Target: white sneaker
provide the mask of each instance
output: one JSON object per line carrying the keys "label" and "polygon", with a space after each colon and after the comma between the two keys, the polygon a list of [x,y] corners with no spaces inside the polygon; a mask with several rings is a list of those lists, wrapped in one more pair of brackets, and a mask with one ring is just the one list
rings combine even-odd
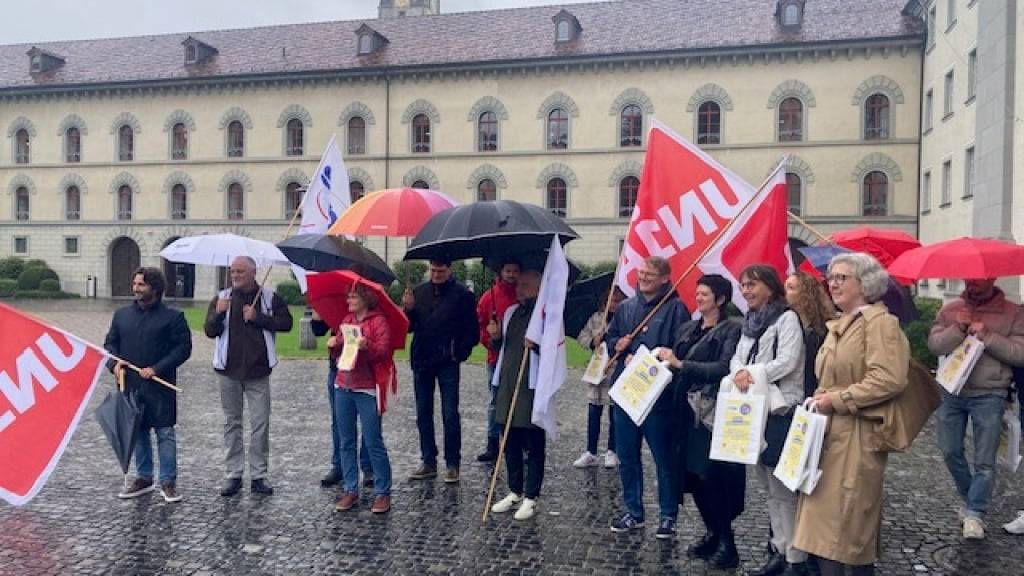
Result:
{"label": "white sneaker", "polygon": [[511,510],[516,504],[520,503],[523,499],[522,497],[514,493],[510,493],[501,500],[493,505],[491,509],[492,513],[505,513]]}
{"label": "white sneaker", "polygon": [[536,500],[528,498],[524,498],[521,505],[513,516],[515,520],[527,520],[533,517],[536,512]]}
{"label": "white sneaker", "polygon": [[598,465],[598,460],[597,456],[593,454],[586,450],[575,462],[574,460],[573,466],[577,468],[582,468],[593,467]]}
{"label": "white sneaker", "polygon": [[605,468],[613,468],[618,466],[620,462],[615,452],[609,449],[604,456],[604,464],[603,462]]}
{"label": "white sneaker", "polygon": [[974,539],[979,540],[985,538],[984,524],[979,518],[971,516],[966,516],[963,522],[963,529],[962,533],[964,539]]}
{"label": "white sneaker", "polygon": [[1003,525],[1003,528],[1006,532],[1019,535],[1024,534],[1024,511],[1020,511],[1016,519],[1008,523]]}

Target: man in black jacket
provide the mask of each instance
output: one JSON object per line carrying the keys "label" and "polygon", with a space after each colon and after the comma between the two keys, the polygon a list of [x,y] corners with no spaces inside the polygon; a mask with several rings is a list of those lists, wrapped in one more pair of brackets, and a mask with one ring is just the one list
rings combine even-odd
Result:
{"label": "man in black jacket", "polygon": [[132,289],[135,299],[134,303],[116,311],[103,346],[114,355],[142,369],[139,373],[128,369],[123,363],[110,360],[107,367],[119,378],[124,377],[126,392],[133,395],[142,409],[142,422],[135,449],[137,476],[133,484],[118,494],[122,498],[133,498],[155,490],[150,429],[155,430],[158,446],[160,493],[166,502],[176,502],[182,499],[176,488],[176,392],[152,380],[155,375],[171,383],[176,383],[176,369],[191,356],[191,334],[182,312],[165,306],[162,299],[166,284],[162,272],[155,268],[139,268],[133,275]]}
{"label": "man in black jacket", "polygon": [[461,424],[458,410],[459,376],[459,365],[468,358],[479,337],[473,293],[451,276],[450,261],[431,260],[429,269],[431,279],[412,290],[407,289],[401,301],[410,322],[410,332],[414,333],[410,357],[414,378],[414,388],[422,463],[410,476],[410,480],[436,477],[438,452],[435,440],[433,415],[435,382],[440,390],[444,439],[444,455],[447,467],[443,480],[447,483],[458,483],[461,454]]}

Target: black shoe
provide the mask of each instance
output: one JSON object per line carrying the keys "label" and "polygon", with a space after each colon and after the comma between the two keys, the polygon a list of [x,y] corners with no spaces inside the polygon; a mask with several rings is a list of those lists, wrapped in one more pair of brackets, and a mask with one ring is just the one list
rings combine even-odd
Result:
{"label": "black shoe", "polygon": [[320,481],[320,485],[323,487],[328,487],[339,484],[342,480],[342,476],[339,470],[332,468],[330,472],[325,475]]}
{"label": "black shoe", "polygon": [[221,488],[220,495],[224,497],[228,497],[233,496],[240,491],[242,484],[241,478],[229,478],[224,481]]}
{"label": "black shoe", "polygon": [[728,570],[736,568],[739,564],[739,560],[733,537],[730,536],[720,537],[716,549],[706,559],[707,564],[713,569],[722,570]]}
{"label": "black shoe", "polygon": [[718,549],[719,539],[714,533],[707,531],[700,541],[688,547],[686,551],[687,556],[691,558],[708,559]]}
{"label": "black shoe", "polygon": [[749,576],[779,576],[787,569],[788,565],[785,559],[785,557],[779,554],[774,554],[769,559],[761,568],[749,573]]}
{"label": "black shoe", "polygon": [[479,462],[493,462],[497,460],[498,444],[498,439],[488,438],[487,446],[485,451],[477,456],[476,459]]}
{"label": "black shoe", "polygon": [[810,572],[806,561],[801,563],[788,563],[786,569],[783,571],[782,576],[809,576]]}
{"label": "black shoe", "polygon": [[250,490],[252,494],[271,495],[275,492],[274,491],[271,485],[263,478],[251,480]]}

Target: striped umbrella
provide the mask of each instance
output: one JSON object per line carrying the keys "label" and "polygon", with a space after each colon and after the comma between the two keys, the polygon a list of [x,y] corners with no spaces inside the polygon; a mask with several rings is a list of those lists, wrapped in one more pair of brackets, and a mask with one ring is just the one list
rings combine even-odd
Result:
{"label": "striped umbrella", "polygon": [[441,192],[427,189],[405,188],[379,190],[369,194],[355,202],[348,208],[328,231],[329,235],[400,237],[414,237],[430,217],[439,212],[457,205],[456,201]]}

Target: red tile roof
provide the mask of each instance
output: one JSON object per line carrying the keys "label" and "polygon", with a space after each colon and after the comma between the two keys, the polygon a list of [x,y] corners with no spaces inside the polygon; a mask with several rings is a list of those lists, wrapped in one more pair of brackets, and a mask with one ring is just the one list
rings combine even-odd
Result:
{"label": "red tile roof", "polygon": [[[922,23],[900,13],[907,0],[808,0],[802,28],[795,32],[784,32],[774,19],[774,3],[770,0],[627,0],[362,21],[341,21],[191,33],[195,38],[216,48],[220,52],[204,64],[185,67],[182,43],[189,33],[149,36],[0,46],[0,92],[27,88],[313,72],[357,71],[382,68],[472,64],[727,48],[752,48],[782,44],[834,42],[921,37]],[[552,17],[564,8],[577,17],[583,29],[580,39],[567,45],[555,45]],[[34,76],[29,73],[28,50],[33,45],[66,58],[66,64],[55,70]],[[390,40],[380,53],[358,57],[355,30],[365,23]]]}

